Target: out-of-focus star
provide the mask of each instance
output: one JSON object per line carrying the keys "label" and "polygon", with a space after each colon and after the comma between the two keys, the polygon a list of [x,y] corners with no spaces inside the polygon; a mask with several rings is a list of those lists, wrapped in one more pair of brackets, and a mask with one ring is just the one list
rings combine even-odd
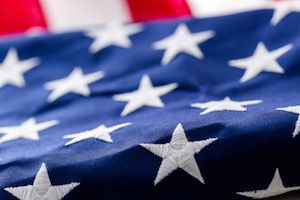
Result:
{"label": "out-of-focus star", "polygon": [[61,79],[52,81],[45,84],[45,88],[48,90],[53,90],[49,96],[48,99],[49,102],[52,102],[65,95],[69,93],[73,93],[78,94],[85,96],[89,96],[90,94],[89,84],[93,83],[103,78],[104,77],[104,73],[100,71],[88,74],[85,75],[80,67],[76,67],[71,73],[69,76]]}
{"label": "out-of-focus star", "polygon": [[25,86],[26,82],[24,78],[24,74],[29,71],[35,67],[40,63],[38,58],[36,58],[36,57],[23,60],[20,60],[18,56],[17,50],[13,48],[10,48],[8,52],[2,63],[0,65],[0,89],[5,86],[8,85],[12,85],[20,88]]}
{"label": "out-of-focus star", "polygon": [[16,126],[0,127],[0,134],[4,134],[5,135],[0,138],[0,143],[2,143],[17,139],[22,138],[30,140],[39,140],[39,132],[49,128],[58,124],[59,124],[59,120],[53,120],[39,123],[38,124],[34,118],[30,118],[21,124]]}
{"label": "out-of-focus star", "polygon": [[104,126],[106,125],[101,125],[94,129],[78,133],[67,135],[63,137],[71,140],[65,144],[67,146],[78,142],[92,138],[94,138],[105,142],[112,143],[113,141],[110,135],[112,133],[118,130],[127,126],[131,125],[133,123],[124,123],[109,127]]}
{"label": "out-of-focus star", "polygon": [[90,30],[84,34],[89,37],[95,39],[90,47],[90,52],[95,53],[96,53],[101,50],[110,46],[116,46],[125,48],[129,48],[132,44],[130,39],[130,35],[131,36],[142,31],[143,27],[139,24],[132,24],[128,25],[117,23],[113,23],[105,25],[102,28]]}
{"label": "out-of-focus star", "polygon": [[144,75],[141,80],[138,89],[134,91],[116,95],[113,96],[113,99],[117,101],[124,101],[128,102],[121,114],[121,116],[125,116],[135,111],[144,106],[157,107],[161,108],[164,107],[164,103],[161,101],[160,96],[167,94],[173,90],[177,88],[178,84],[177,83],[173,83],[161,86],[153,86],[149,76],[148,75]]}
{"label": "out-of-focus star", "polygon": [[252,56],[245,58],[238,59],[229,61],[230,66],[246,70],[244,74],[240,80],[243,83],[252,79],[259,75],[259,74],[263,72],[267,72],[283,74],[284,70],[276,60],[285,54],[292,49],[292,45],[290,44],[284,46],[275,50],[271,51],[268,50],[265,45],[261,42],[257,45],[257,46],[255,51]]}
{"label": "out-of-focus star", "polygon": [[284,0],[280,1],[274,1],[268,2],[270,8],[274,9],[274,12],[272,17],[271,22],[272,25],[276,25],[283,19],[288,15],[293,12],[300,12],[300,4],[299,0]]}
{"label": "out-of-focus star", "polygon": [[199,59],[203,58],[204,56],[199,46],[198,45],[206,41],[211,38],[215,35],[213,31],[208,31],[193,33],[191,33],[186,24],[180,24],[177,28],[173,34],[161,40],[154,43],[153,45],[154,49],[163,50],[165,50],[165,52],[162,59],[162,64],[166,65],[167,64],[178,55],[178,54],[183,53],[193,56]]}

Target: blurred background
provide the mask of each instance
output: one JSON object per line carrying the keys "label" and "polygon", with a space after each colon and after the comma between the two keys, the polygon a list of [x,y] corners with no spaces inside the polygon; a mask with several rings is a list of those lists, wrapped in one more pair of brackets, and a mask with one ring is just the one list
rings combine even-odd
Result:
{"label": "blurred background", "polygon": [[0,0],[0,34],[4,35],[23,32],[36,32],[45,30],[56,31],[62,31],[80,29],[89,26],[112,22],[137,22],[161,19],[166,19],[182,17],[200,17],[215,16],[263,8],[267,8],[277,0],[188,0]]}

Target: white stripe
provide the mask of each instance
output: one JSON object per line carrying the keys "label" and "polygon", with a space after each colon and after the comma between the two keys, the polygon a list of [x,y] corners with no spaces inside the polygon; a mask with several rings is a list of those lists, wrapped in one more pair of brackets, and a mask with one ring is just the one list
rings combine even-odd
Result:
{"label": "white stripe", "polygon": [[127,22],[131,21],[130,12],[127,3],[123,0],[40,0],[44,13],[47,22],[50,30],[55,31],[59,31],[74,30],[82,28],[89,26],[112,22]]}
{"label": "white stripe", "polygon": [[254,10],[268,8],[270,8],[270,5],[274,4],[274,2],[269,0],[187,0],[193,15],[196,17],[203,17],[218,16],[236,13],[240,12],[244,12]]}

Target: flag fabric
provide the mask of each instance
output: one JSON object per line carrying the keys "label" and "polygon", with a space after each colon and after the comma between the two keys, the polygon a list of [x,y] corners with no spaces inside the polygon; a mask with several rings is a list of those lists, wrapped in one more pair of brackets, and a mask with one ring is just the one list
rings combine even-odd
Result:
{"label": "flag fabric", "polygon": [[[125,23],[132,22],[140,22],[160,19],[183,18],[192,16],[201,18],[206,17],[217,16],[261,9],[272,9],[279,6],[289,11],[291,5],[295,4],[298,0],[209,0],[141,0],[9,0],[0,0],[0,34],[5,35],[13,33],[27,32],[34,33],[48,31],[57,32],[75,30],[88,26],[97,25],[114,22],[121,22]],[[284,11],[280,14],[284,14]]]}
{"label": "flag fabric", "polygon": [[114,23],[73,32],[16,37],[0,38],[0,199],[8,200],[19,199],[23,200],[42,199],[52,200],[69,199],[178,199],[197,198],[207,200],[264,199],[300,190],[299,138],[300,126],[299,58],[300,38],[298,3],[291,7],[257,10],[231,15],[198,19],[180,19],[130,24]]}
{"label": "flag fabric", "polygon": [[166,19],[179,17],[192,16],[188,2],[184,0],[101,0],[9,0],[0,0],[0,34],[7,35],[12,33],[46,31],[64,31],[77,29],[88,26],[112,22],[137,22],[158,19]]}
{"label": "flag fabric", "polygon": [[32,28],[46,29],[46,23],[38,0],[13,0],[9,1],[5,0],[0,0],[0,36],[14,33],[18,33],[30,30]]}

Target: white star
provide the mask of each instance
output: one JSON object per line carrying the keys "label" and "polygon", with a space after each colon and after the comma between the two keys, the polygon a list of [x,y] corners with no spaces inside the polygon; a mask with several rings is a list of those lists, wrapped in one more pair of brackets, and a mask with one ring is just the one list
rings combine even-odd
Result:
{"label": "white star", "polygon": [[73,140],[71,140],[65,144],[67,146],[90,138],[94,138],[105,142],[112,143],[113,141],[110,135],[110,133],[114,132],[124,127],[131,125],[133,123],[123,123],[110,127],[106,127],[105,125],[101,125],[94,129],[78,133],[64,136],[64,138],[69,138]]}
{"label": "white star", "polygon": [[270,2],[270,8],[274,9],[273,18],[272,16],[271,23],[272,25],[276,25],[283,19],[288,15],[293,12],[300,12],[300,4],[299,0],[285,0],[287,1],[282,1]]}
{"label": "white star", "polygon": [[191,107],[203,109],[207,109],[199,114],[202,115],[204,115],[212,112],[219,111],[245,111],[248,109],[243,106],[249,105],[258,104],[263,102],[260,100],[241,101],[234,101],[232,100],[228,97],[227,96],[224,100],[216,101],[211,101],[203,103],[195,103],[191,105]]}
{"label": "white star", "polygon": [[292,47],[291,43],[287,45],[275,50],[270,52],[262,42],[260,42],[257,46],[257,47],[253,55],[249,57],[240,59],[234,60],[229,61],[229,65],[233,67],[244,69],[246,70],[243,76],[240,80],[242,83],[248,81],[252,79],[258,75],[263,72],[269,72],[282,74],[284,73],[284,69],[283,69],[276,60],[293,48]]}
{"label": "white star", "polygon": [[81,183],[75,183],[73,182],[68,184],[52,186],[49,177],[47,170],[46,165],[43,163],[36,176],[33,185],[22,186],[16,187],[8,187],[4,189],[6,191],[10,193],[16,197],[21,200],[60,200],[72,190],[80,184]]}
{"label": "white star", "polygon": [[172,135],[171,142],[164,144],[139,144],[143,147],[157,156],[161,157],[163,159],[160,166],[158,171],[157,176],[154,182],[155,185],[175,170],[180,168],[203,183],[205,183],[203,179],[196,161],[194,155],[198,153],[207,146],[217,140],[217,138],[211,138],[206,140],[191,142],[187,141],[186,135],[183,128],[181,124],[178,124],[174,131]]}
{"label": "white star", "polygon": [[89,96],[91,92],[88,86],[90,84],[99,80],[104,77],[104,73],[100,71],[84,75],[81,68],[80,67],[76,67],[71,73],[68,77],[53,81],[49,82],[45,84],[45,88],[48,90],[53,90],[51,94],[49,96],[47,101],[52,102],[65,95],[69,93],[73,93],[78,94],[85,96]]}
{"label": "white star", "polygon": [[160,108],[164,107],[164,103],[161,101],[160,96],[162,96],[170,92],[179,86],[178,85],[177,83],[173,83],[162,86],[154,87],[153,86],[149,76],[145,74],[142,78],[141,82],[140,82],[138,90],[131,92],[115,95],[113,97],[114,100],[119,101],[123,101],[128,102],[121,114],[121,116],[125,116],[131,113],[144,106],[156,107]]}
{"label": "white star", "polygon": [[206,41],[214,36],[216,34],[212,31],[207,31],[195,33],[191,33],[188,28],[186,24],[180,24],[175,31],[174,34],[154,43],[153,46],[154,49],[162,50],[166,50],[162,59],[162,64],[166,65],[180,53],[185,53],[200,59],[204,57],[202,52],[198,45]]}
{"label": "white star", "polygon": [[37,58],[32,58],[24,60],[21,61],[18,56],[17,50],[13,48],[10,48],[8,52],[2,63],[0,65],[0,88],[4,87],[4,86],[9,84],[18,87],[24,87],[26,83],[24,77],[24,73],[28,72],[30,70],[35,67],[39,64],[39,59]]}
{"label": "white star", "polygon": [[116,23],[111,23],[113,24],[108,24],[104,26],[104,27],[100,29],[96,29],[88,31],[85,35],[94,39],[94,41],[90,47],[90,52],[95,53],[96,53],[101,50],[110,46],[116,46],[126,48],[130,48],[131,44],[130,36],[140,32],[143,30],[142,26],[138,24],[134,24],[128,25]]}
{"label": "white star", "polygon": [[298,118],[296,124],[295,123],[295,128],[293,132],[293,137],[297,136],[300,132],[300,106],[289,106],[291,107],[282,108],[278,108],[275,110],[279,110],[293,113],[298,114]]}
{"label": "white star", "polygon": [[246,192],[238,192],[237,194],[255,199],[262,199],[279,195],[289,192],[293,191],[298,190],[300,189],[300,187],[284,187],[282,180],[280,176],[279,171],[277,168],[274,176],[271,182],[266,190],[261,190]]}
{"label": "white star", "polygon": [[5,135],[0,138],[0,143],[2,143],[13,140],[17,139],[22,138],[30,140],[39,140],[39,132],[49,128],[58,124],[59,124],[59,120],[53,120],[40,123],[36,123],[36,121],[34,118],[30,118],[21,124],[17,126],[1,127],[0,128],[0,134],[4,134]]}

